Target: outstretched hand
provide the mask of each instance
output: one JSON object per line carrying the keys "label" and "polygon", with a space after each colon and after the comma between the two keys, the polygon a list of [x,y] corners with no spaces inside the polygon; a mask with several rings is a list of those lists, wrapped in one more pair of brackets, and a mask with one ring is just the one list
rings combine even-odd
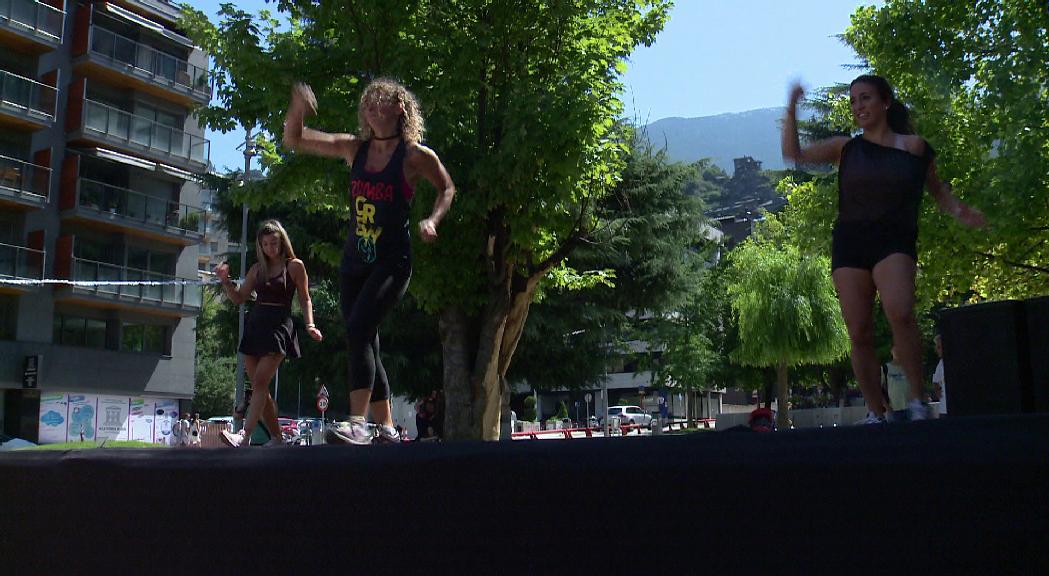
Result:
{"label": "outstretched hand", "polygon": [[227,262],[223,262],[214,269],[215,273],[220,282],[224,284],[228,281],[229,277],[229,266]]}
{"label": "outstretched hand", "polygon": [[293,105],[298,105],[303,107],[305,115],[315,115],[317,112],[317,101],[312,89],[308,84],[301,82],[296,82],[293,87],[292,96],[292,101]]}
{"label": "outstretched hand", "polygon": [[798,103],[805,94],[804,89],[800,83],[801,82],[794,82],[791,87],[789,91],[789,95],[788,100],[790,108],[796,107]]}

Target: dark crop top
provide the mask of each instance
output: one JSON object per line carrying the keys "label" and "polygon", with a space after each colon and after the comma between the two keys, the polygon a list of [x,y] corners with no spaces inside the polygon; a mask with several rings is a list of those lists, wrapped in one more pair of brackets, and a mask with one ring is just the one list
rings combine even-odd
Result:
{"label": "dark crop top", "polygon": [[927,142],[924,154],[919,156],[907,151],[870,142],[859,135],[851,139],[842,149],[839,165],[839,196],[838,223],[875,222],[888,225],[900,230],[916,231],[924,186],[929,166],[935,156],[933,148]]}
{"label": "dark crop top", "polygon": [[257,304],[277,305],[290,307],[296,291],[296,286],[288,270],[286,264],[280,273],[271,278],[265,279],[266,270],[264,266],[259,267],[259,281],[255,288]]}

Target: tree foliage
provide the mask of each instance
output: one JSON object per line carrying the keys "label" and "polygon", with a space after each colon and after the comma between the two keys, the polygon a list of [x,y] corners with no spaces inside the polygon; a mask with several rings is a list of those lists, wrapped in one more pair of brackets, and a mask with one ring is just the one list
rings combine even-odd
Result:
{"label": "tree foliage", "polygon": [[673,375],[683,377],[691,370],[702,370],[705,364],[688,362],[692,345],[701,343],[702,336],[689,332],[698,319],[691,313],[699,296],[702,274],[713,245],[706,237],[708,226],[702,213],[703,205],[699,197],[689,193],[689,186],[700,178],[694,166],[670,162],[663,151],[654,150],[645,140],[635,138],[620,181],[611,194],[600,200],[594,213],[599,223],[594,233],[569,256],[566,263],[574,269],[588,271],[592,278],[604,273],[604,280],[584,289],[568,290],[551,286],[542,292],[543,298],[533,306],[511,375],[514,380],[525,379],[537,389],[590,387],[599,383],[612,357],[625,352],[628,341],[641,340],[664,352],[661,362],[642,362],[642,369],[655,369],[659,382],[677,382],[666,363],[671,347],[674,351]]}
{"label": "tree foliage", "polygon": [[730,278],[726,285],[733,316],[737,323],[739,334],[739,347],[730,354],[733,360],[744,365],[776,367],[777,373],[779,406],[778,423],[786,426],[789,392],[787,372],[789,367],[805,364],[826,364],[841,359],[849,351],[849,341],[830,276],[828,259],[820,256],[803,256],[797,247],[785,241],[786,233],[775,216],[767,215],[764,229],[735,248],[729,257]]}

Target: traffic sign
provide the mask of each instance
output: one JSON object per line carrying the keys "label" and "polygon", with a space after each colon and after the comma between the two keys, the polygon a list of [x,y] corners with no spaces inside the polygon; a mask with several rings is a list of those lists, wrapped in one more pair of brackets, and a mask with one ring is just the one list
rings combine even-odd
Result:
{"label": "traffic sign", "polygon": [[322,385],[319,391],[317,396],[319,397],[328,398],[329,394],[325,385]]}
{"label": "traffic sign", "polygon": [[585,394],[585,401],[588,403],[592,401],[592,394],[588,392],[588,393]]}
{"label": "traffic sign", "polygon": [[324,412],[327,410],[329,403],[327,396],[319,396],[316,404],[319,411]]}

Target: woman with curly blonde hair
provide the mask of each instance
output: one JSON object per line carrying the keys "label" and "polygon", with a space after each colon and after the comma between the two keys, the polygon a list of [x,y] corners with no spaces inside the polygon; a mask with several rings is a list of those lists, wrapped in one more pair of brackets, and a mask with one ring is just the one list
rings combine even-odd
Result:
{"label": "woman with curly blonde hair", "polygon": [[378,325],[406,291],[411,274],[410,207],[417,181],[422,177],[433,185],[438,192],[431,214],[417,224],[420,237],[425,243],[437,240],[437,226],[449,208],[456,190],[449,174],[434,151],[420,143],[425,128],[416,97],[401,84],[386,78],[372,81],[362,93],[358,110],[358,134],[328,133],[304,127],[304,117],[317,113],[317,101],[310,87],[301,83],[294,85],[284,127],[283,144],[290,150],[343,160],[350,170],[351,219],[340,268],[340,303],[347,330],[350,386],[350,421],[329,429],[328,441],[367,445],[373,440],[365,419],[369,408],[381,441],[400,441],[392,420],[387,376],[380,359]]}

